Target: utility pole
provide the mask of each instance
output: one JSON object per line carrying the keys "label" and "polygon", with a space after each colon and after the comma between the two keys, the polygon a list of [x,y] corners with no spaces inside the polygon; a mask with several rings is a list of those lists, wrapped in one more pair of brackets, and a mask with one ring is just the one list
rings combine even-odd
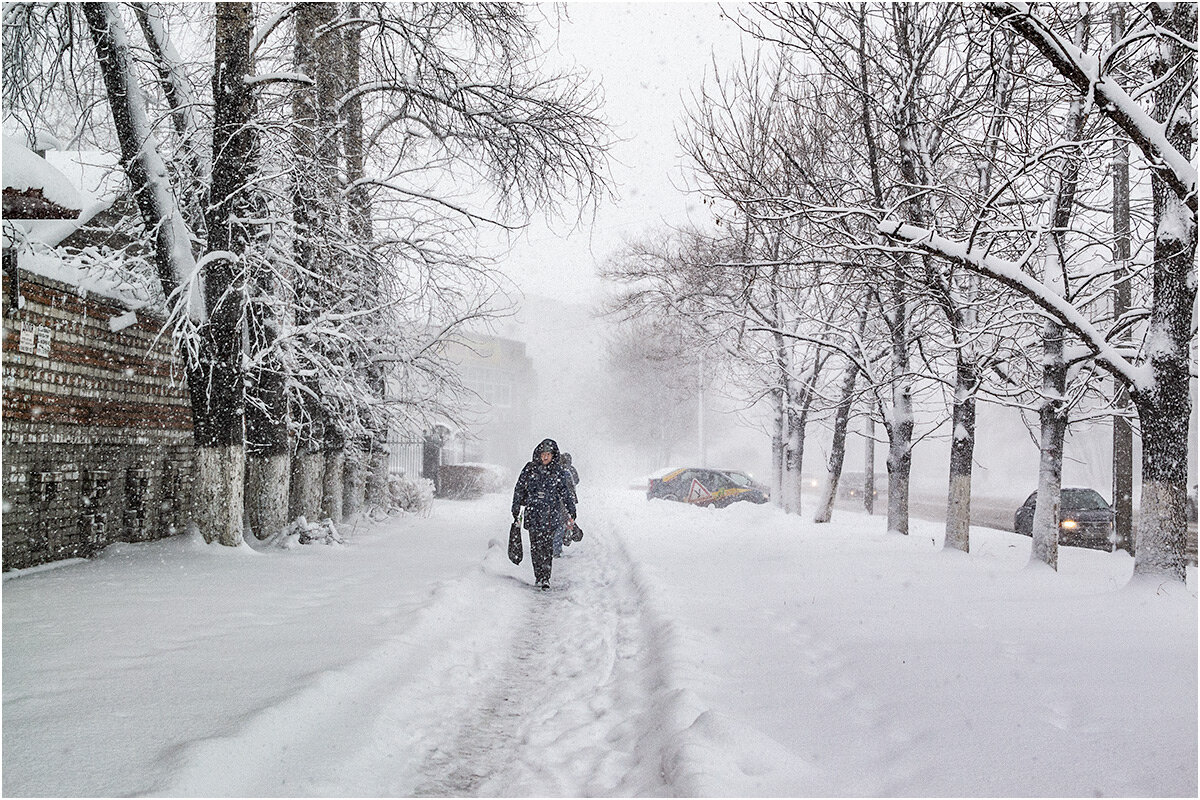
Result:
{"label": "utility pole", "polygon": [[[1117,382],[1115,388],[1112,440],[1113,458],[1113,505],[1116,513],[1114,533],[1118,547],[1134,553],[1132,497],[1133,449],[1132,427],[1128,415],[1130,403],[1127,389]],[[1113,298],[1113,317],[1118,323],[1129,310],[1131,299],[1129,262],[1131,237],[1129,167],[1129,148],[1126,140],[1118,136],[1114,143],[1113,168],[1113,198],[1114,258],[1118,266],[1114,279]],[[1120,41],[1125,35],[1124,7],[1115,3],[1110,9],[1113,41]],[[1127,328],[1117,339],[1116,344],[1129,343],[1129,336]]]}
{"label": "utility pole", "polygon": [[875,442],[874,421],[868,412],[865,416],[865,431],[864,476],[864,507],[868,514],[873,514],[874,508],[874,486],[875,480],[874,467],[875,459],[874,452]]}
{"label": "utility pole", "polygon": [[700,467],[707,467],[707,455],[705,421],[705,399],[704,376],[704,352],[700,350],[698,364],[698,404],[697,421]]}

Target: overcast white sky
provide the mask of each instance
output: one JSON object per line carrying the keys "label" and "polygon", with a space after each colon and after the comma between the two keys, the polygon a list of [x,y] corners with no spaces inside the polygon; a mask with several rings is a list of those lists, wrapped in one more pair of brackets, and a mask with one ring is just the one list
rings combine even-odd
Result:
{"label": "overcast white sky", "polygon": [[700,204],[682,192],[675,129],[693,90],[700,87],[715,51],[719,63],[737,58],[744,37],[714,3],[571,3],[566,4],[568,15],[559,28],[551,55],[590,74],[605,96],[603,112],[619,140],[612,149],[611,169],[617,198],[602,205],[594,219],[590,217],[573,230],[574,211],[565,211],[568,221],[556,221],[549,227],[539,220],[521,237],[502,267],[526,293],[582,303],[595,299],[602,290],[596,267],[629,236],[634,237],[664,222],[683,223]]}

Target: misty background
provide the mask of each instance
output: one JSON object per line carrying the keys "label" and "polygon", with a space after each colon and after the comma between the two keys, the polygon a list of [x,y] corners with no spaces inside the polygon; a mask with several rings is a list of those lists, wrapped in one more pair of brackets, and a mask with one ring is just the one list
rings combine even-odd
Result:
{"label": "misty background", "polygon": [[[676,135],[687,106],[717,64],[723,70],[757,47],[717,5],[707,3],[570,4],[548,36],[551,56],[587,71],[604,95],[603,114],[619,138],[611,151],[614,194],[597,208],[539,219],[511,240],[511,251],[498,262],[520,291],[515,315],[494,325],[493,333],[523,342],[539,379],[533,403],[534,446],[541,437],[556,438],[573,456],[586,479],[629,485],[651,472],[689,464],[742,469],[769,483],[771,456],[768,409],[733,400],[737,388],[715,375],[716,385],[706,395],[704,458],[697,426],[664,464],[649,447],[638,447],[621,436],[622,421],[613,401],[617,388],[608,365],[609,347],[616,337],[615,323],[601,315],[603,305],[618,289],[598,275],[606,261],[629,240],[671,226],[712,224],[699,196],[690,192]],[[1019,504],[1037,485],[1038,443],[1018,410],[980,402],[973,493]],[[1071,424],[1063,468],[1063,485],[1091,486],[1111,501],[1112,425],[1104,420]],[[934,428],[945,407],[918,409],[918,440],[914,447],[912,484],[914,493],[944,498],[948,481],[949,423]],[[829,440],[827,414],[813,421],[802,471],[819,479],[825,474]],[[844,472],[863,471],[865,446],[861,420],[852,423]],[[875,471],[886,475],[886,436],[876,425]],[[1196,419],[1192,416],[1188,483],[1196,484]],[[1134,480],[1140,482],[1140,448],[1135,437]],[[655,392],[654,382],[627,390]],[[696,398],[686,412],[696,419]],[[1036,432],[1036,414],[1025,415]]]}

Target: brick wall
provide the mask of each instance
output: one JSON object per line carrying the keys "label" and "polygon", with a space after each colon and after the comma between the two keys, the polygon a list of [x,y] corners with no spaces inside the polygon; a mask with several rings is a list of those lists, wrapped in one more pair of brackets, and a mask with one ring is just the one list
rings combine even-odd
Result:
{"label": "brick wall", "polygon": [[96,296],[82,298],[75,287],[21,271],[16,286],[6,270],[3,293],[3,569],[22,568],[62,558],[85,556],[114,541],[145,541],[181,532],[186,524],[193,466],[190,408],[185,383],[171,353],[169,336],[159,337],[162,320],[139,311],[137,322],[114,333],[109,321],[129,312],[120,303]]}

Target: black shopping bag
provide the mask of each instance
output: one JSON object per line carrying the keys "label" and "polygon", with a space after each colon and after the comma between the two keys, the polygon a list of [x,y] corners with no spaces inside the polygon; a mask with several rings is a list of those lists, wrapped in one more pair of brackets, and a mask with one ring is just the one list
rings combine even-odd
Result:
{"label": "black shopping bag", "polygon": [[513,520],[510,530],[508,549],[508,556],[511,562],[519,565],[523,558],[523,545],[520,520],[519,517]]}
{"label": "black shopping bag", "polygon": [[583,539],[583,530],[576,520],[573,525],[573,529],[569,532],[570,534],[571,541],[578,542]]}

